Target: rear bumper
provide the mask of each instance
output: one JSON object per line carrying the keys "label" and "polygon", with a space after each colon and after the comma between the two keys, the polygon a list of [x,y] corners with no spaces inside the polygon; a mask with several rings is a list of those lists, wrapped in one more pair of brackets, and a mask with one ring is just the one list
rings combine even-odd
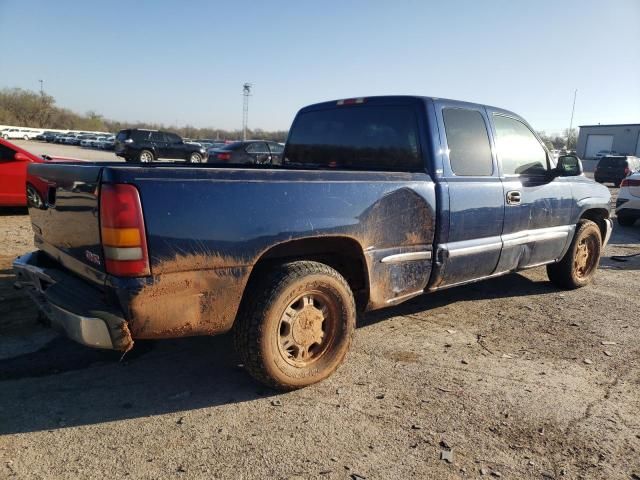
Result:
{"label": "rear bumper", "polygon": [[17,258],[13,264],[17,279],[16,287],[24,288],[40,309],[49,319],[53,327],[65,332],[68,337],[80,343],[91,347],[127,351],[131,349],[133,345],[127,322],[117,310],[106,303],[97,289],[77,278],[60,270],[52,268],[42,252],[36,251]]}

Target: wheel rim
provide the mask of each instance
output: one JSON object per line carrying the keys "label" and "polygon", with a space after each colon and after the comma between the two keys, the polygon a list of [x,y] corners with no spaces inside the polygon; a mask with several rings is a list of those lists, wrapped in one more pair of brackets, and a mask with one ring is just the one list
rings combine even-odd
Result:
{"label": "wheel rim", "polygon": [[27,194],[28,204],[37,208],[41,208],[42,205],[42,201],[40,196],[36,190],[30,186],[28,186],[27,189]]}
{"label": "wheel rim", "polygon": [[281,356],[288,363],[297,367],[307,367],[322,357],[333,343],[336,332],[338,313],[335,303],[325,293],[318,291],[306,292],[288,305],[281,317],[278,329],[279,336],[278,345]]}
{"label": "wheel rim", "polygon": [[201,158],[200,155],[196,154],[192,154],[190,158],[190,161],[193,163],[200,163]]}
{"label": "wheel rim", "polygon": [[142,152],[140,156],[140,161],[143,163],[148,163],[152,161],[152,157],[150,153],[148,152]]}
{"label": "wheel rim", "polygon": [[575,274],[578,278],[583,279],[591,275],[596,265],[598,258],[598,244],[597,239],[592,234],[579,240],[576,250],[576,253],[574,259],[574,270]]}

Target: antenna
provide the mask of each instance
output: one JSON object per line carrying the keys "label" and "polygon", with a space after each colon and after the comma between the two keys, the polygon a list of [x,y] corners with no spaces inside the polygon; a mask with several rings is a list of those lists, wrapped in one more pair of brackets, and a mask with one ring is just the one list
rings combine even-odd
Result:
{"label": "antenna", "polygon": [[251,95],[251,89],[254,84],[248,83],[243,84],[243,116],[242,120],[243,134],[243,141],[246,141],[246,134],[248,126],[248,118],[249,98]]}

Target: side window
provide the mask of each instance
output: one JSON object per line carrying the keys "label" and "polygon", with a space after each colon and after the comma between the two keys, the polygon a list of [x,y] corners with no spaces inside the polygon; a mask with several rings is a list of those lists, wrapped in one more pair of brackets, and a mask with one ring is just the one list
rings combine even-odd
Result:
{"label": "side window", "polygon": [[4,145],[0,145],[0,161],[10,161],[14,160],[15,151],[12,149]]}
{"label": "side window", "polygon": [[156,142],[166,142],[165,135],[161,132],[151,132],[151,141]]}
{"label": "side window", "polygon": [[493,172],[493,165],[488,133],[482,114],[479,111],[455,108],[448,108],[443,110],[443,116],[449,152],[451,168],[454,174],[461,176],[490,176]]}
{"label": "side window", "polygon": [[167,133],[166,136],[168,142],[173,143],[179,143],[183,140],[176,134],[172,133]]}
{"label": "side window", "polygon": [[150,132],[146,131],[137,131],[135,130],[131,132],[130,138],[136,142],[144,141],[149,139],[149,136]]}
{"label": "side window", "polygon": [[272,154],[279,155],[283,154],[284,148],[282,145],[276,143],[269,143],[268,145],[270,149]]}
{"label": "side window", "polygon": [[507,175],[519,174],[530,175],[544,175],[547,170],[547,162],[545,150],[529,128],[521,122],[512,118],[500,115],[494,115],[493,119],[496,131],[496,141],[498,157],[502,164],[503,173]]}
{"label": "side window", "polygon": [[267,149],[266,144],[261,142],[256,142],[258,143],[253,143],[247,146],[246,151],[248,153],[260,154],[265,153],[269,153]]}

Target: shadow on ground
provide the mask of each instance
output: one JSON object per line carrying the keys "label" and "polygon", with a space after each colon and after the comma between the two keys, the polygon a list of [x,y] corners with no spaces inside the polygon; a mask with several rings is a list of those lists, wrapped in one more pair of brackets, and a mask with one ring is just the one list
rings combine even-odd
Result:
{"label": "shadow on ground", "polygon": [[[117,352],[89,349],[62,337],[57,337],[37,351],[0,361],[0,434],[46,430],[156,415],[253,400],[279,394],[254,382],[239,365],[233,349],[230,334],[216,337],[199,337],[160,341],[138,341],[134,349],[121,360]],[[557,291],[547,282],[534,282],[518,274],[420,297],[399,306],[364,315],[357,323],[363,328],[392,317],[425,311],[459,301],[539,295]]]}

